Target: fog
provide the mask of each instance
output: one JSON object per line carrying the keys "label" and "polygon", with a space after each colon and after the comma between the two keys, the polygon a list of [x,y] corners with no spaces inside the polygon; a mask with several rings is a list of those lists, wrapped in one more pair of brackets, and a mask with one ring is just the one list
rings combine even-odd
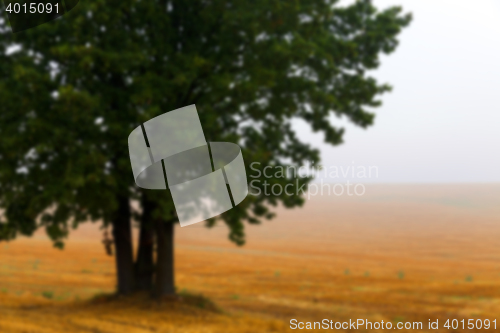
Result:
{"label": "fog", "polygon": [[358,128],[341,119],[332,116],[331,122],[347,128],[343,145],[335,147],[325,144],[321,134],[314,134],[305,123],[299,122],[295,124],[302,138],[321,148],[323,166],[378,166],[379,176],[361,180],[365,182],[398,183],[453,183],[496,182],[500,181],[500,15],[500,2],[491,0],[474,1],[450,0],[431,1],[427,0],[374,0],[375,7],[382,8],[392,5],[402,5],[405,12],[413,12],[413,23],[401,33],[400,44],[395,53],[382,57],[380,69],[370,74],[382,82],[393,85],[393,91],[382,96],[383,105],[375,109],[376,117],[374,126],[367,129]]}

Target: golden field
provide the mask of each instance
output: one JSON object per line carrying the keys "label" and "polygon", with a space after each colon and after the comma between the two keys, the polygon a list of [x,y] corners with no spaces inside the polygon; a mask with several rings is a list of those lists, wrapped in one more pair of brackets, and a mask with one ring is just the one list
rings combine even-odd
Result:
{"label": "golden field", "polygon": [[441,326],[448,319],[496,319],[500,327],[500,185],[366,185],[366,195],[359,197],[316,196],[308,200],[304,208],[289,210],[278,208],[278,216],[275,220],[247,228],[247,245],[238,248],[227,240],[227,230],[224,226],[207,229],[199,225],[176,229],[176,281],[181,301],[154,302],[144,295],[119,298],[110,296],[114,289],[114,258],[106,255],[101,242],[102,234],[97,225],[87,224],[72,233],[63,251],[54,249],[42,233],[8,243],[0,243],[0,332],[131,332],[291,332],[289,321],[293,318],[303,322],[323,320],[344,321],[362,319],[390,322],[420,321],[424,323],[424,333],[429,319],[440,321],[440,332],[454,332]]}

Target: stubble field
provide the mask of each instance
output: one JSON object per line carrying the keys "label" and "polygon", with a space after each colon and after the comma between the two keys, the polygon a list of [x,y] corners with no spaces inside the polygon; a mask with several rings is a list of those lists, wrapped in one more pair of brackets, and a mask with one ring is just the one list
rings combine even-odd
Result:
{"label": "stubble field", "polygon": [[109,296],[114,290],[114,258],[106,255],[101,242],[102,234],[95,225],[88,224],[72,234],[63,251],[54,249],[43,234],[6,243],[0,243],[0,332],[293,332],[289,323],[292,318],[300,322],[312,322],[326,319],[338,322],[361,319],[377,322],[423,322],[423,332],[428,331],[427,322],[439,320],[440,329],[431,331],[453,332],[442,327],[447,319],[496,319],[500,328],[500,185],[366,185],[366,195],[359,197],[315,196],[302,209],[286,210],[278,209],[278,217],[273,221],[247,228],[247,244],[239,248],[228,241],[226,227],[204,228],[200,225],[176,229],[176,282],[182,301],[151,302],[146,295],[118,298]]}

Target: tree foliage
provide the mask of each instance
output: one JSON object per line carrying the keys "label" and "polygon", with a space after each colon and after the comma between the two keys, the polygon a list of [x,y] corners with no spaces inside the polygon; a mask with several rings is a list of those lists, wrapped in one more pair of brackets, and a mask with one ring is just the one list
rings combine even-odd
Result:
{"label": "tree foliage", "polygon": [[[49,23],[15,34],[9,31],[5,12],[0,27],[0,207],[4,210],[0,222],[0,239],[14,239],[18,234],[31,235],[37,228],[44,227],[57,246],[61,245],[70,227],[90,219],[111,222],[120,208],[119,198],[141,199],[146,193],[135,188],[128,155],[127,138],[132,129],[157,115],[191,104],[196,104],[207,140],[234,142],[241,146],[246,164],[257,161],[263,165],[285,166],[319,162],[318,151],[298,138],[292,126],[293,119],[303,119],[317,132],[323,133],[326,142],[334,145],[342,143],[343,129],[335,126],[328,118],[333,114],[362,127],[372,125],[374,118],[372,108],[381,105],[378,96],[391,88],[369,76],[369,71],[378,68],[380,55],[393,52],[398,44],[397,35],[412,19],[396,6],[379,12],[368,0],[361,0],[343,8],[333,0],[189,0],[119,0],[82,1],[71,12]],[[244,242],[244,222],[255,223],[273,216],[270,206],[282,203],[288,207],[302,205],[301,195],[282,196],[249,196],[236,208],[222,215],[222,219],[229,227],[231,240],[240,244]],[[150,197],[157,202],[155,213],[167,219],[173,214],[173,206],[166,193],[156,193]],[[267,182],[285,185],[296,180],[287,178],[271,178]],[[141,222],[141,210],[133,215]],[[300,179],[301,185],[310,179]]]}

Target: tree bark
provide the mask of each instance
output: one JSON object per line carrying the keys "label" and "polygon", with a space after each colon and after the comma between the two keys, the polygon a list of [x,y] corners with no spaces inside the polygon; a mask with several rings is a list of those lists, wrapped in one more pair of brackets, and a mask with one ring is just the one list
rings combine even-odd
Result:
{"label": "tree bark", "polygon": [[134,284],[133,263],[132,237],[131,234],[131,216],[129,198],[127,197],[120,197],[118,210],[112,222],[114,243],[115,249],[117,284],[117,290],[118,294],[127,294],[133,291]]}
{"label": "tree bark", "polygon": [[152,222],[152,211],[154,207],[153,203],[147,200],[147,198],[143,197],[142,202],[142,215],[137,253],[137,257],[135,265],[135,274],[136,290],[143,291],[151,291],[153,284],[154,263],[153,260],[154,236],[154,226]]}
{"label": "tree bark", "polygon": [[157,259],[156,268],[155,291],[155,297],[160,298],[167,296],[175,296],[174,269],[174,225],[173,221],[156,220],[155,223],[157,239]]}

